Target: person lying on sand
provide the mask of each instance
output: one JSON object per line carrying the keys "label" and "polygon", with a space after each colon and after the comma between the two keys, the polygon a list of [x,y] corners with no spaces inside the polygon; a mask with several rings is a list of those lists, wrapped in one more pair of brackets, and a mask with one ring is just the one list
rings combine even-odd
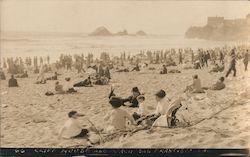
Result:
{"label": "person lying on sand", "polygon": [[210,73],[215,72],[223,72],[224,70],[224,65],[220,66],[216,63],[212,69],[211,71],[210,69]]}
{"label": "person lying on sand", "polygon": [[26,70],[24,73],[16,76],[16,78],[28,78],[28,74]]}
{"label": "person lying on sand", "polygon": [[110,79],[104,76],[100,77],[98,77],[97,76],[96,81],[92,82],[96,85],[105,85],[109,84],[109,81]]}
{"label": "person lying on sand", "polygon": [[168,71],[170,72],[168,73],[180,73],[182,72],[176,69],[172,69]]}
{"label": "person lying on sand", "polygon": [[166,69],[166,65],[163,65],[163,68],[160,72],[160,74],[167,74],[168,72],[167,67]]}
{"label": "person lying on sand", "polygon": [[208,90],[208,89],[213,90],[221,90],[225,88],[226,86],[224,83],[224,77],[220,77],[218,81],[210,87],[209,88],[205,87],[203,87],[203,89]]}
{"label": "person lying on sand", "polygon": [[200,78],[199,80],[198,75],[194,75],[193,78],[193,83],[191,85],[187,86],[185,90],[184,91],[184,92],[199,93],[204,93],[204,90],[202,88]]}
{"label": "person lying on sand", "polygon": [[138,64],[130,71],[140,71],[139,65]]}
{"label": "person lying on sand", "polygon": [[117,70],[116,72],[129,72],[129,69],[128,68],[124,68],[124,69]]}
{"label": "person lying on sand", "polygon": [[141,95],[137,97],[137,100],[139,104],[139,107],[137,112],[133,112],[135,113],[132,115],[135,121],[141,118],[142,117],[146,116],[147,112],[145,111],[147,110],[146,107],[143,102],[145,101],[145,97],[142,95]]}
{"label": "person lying on sand", "polygon": [[[85,115],[78,114],[77,111],[72,111],[68,113],[68,118],[69,118],[65,123],[61,129],[60,129],[58,138],[61,139],[62,137],[67,139],[76,138],[84,138],[88,137],[88,136],[89,131],[86,126],[88,125],[85,125],[81,126],[78,121],[77,122],[78,117],[84,116]],[[82,127],[86,127],[86,128],[84,128]]]}
{"label": "person lying on sand", "polygon": [[121,107],[123,103],[120,99],[112,96],[109,102],[111,105],[113,109],[112,111],[105,116],[104,120],[110,122],[110,126],[108,127],[108,131],[119,130],[126,130],[126,120],[128,119],[133,124],[135,124],[135,122],[132,116],[126,111],[120,108]]}
{"label": "person lying on sand", "polygon": [[8,84],[8,87],[18,87],[17,79],[14,78],[14,75],[11,75],[11,79],[10,77]]}
{"label": "person lying on sand", "polygon": [[73,87],[93,87],[92,82],[90,76],[88,76],[88,78],[83,81],[81,81],[73,85]]}

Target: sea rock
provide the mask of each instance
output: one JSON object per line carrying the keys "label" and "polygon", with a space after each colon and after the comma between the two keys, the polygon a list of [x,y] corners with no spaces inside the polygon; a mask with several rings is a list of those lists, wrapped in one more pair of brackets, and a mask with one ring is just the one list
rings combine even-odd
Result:
{"label": "sea rock", "polygon": [[141,30],[135,33],[137,34],[135,35],[140,36],[146,36],[147,34],[143,31]]}
{"label": "sea rock", "polygon": [[96,30],[89,34],[89,36],[112,36],[112,33],[106,28],[102,26],[103,27],[98,27]]}

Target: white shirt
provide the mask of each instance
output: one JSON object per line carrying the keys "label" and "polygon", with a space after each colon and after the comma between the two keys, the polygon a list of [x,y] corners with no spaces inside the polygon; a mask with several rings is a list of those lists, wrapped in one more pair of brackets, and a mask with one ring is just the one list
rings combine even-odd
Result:
{"label": "white shirt", "polygon": [[167,114],[168,111],[170,107],[170,102],[166,99],[168,98],[164,98],[158,102],[157,105],[155,113],[156,115],[160,114],[163,115]]}
{"label": "white shirt", "polygon": [[62,131],[62,137],[66,138],[70,138],[76,136],[80,134],[82,130],[82,128],[76,119],[70,118],[70,119],[66,121],[61,131]]}
{"label": "white shirt", "polygon": [[147,114],[147,110],[145,105],[143,104],[145,103],[140,103],[139,106],[137,113],[140,115],[146,115]]}

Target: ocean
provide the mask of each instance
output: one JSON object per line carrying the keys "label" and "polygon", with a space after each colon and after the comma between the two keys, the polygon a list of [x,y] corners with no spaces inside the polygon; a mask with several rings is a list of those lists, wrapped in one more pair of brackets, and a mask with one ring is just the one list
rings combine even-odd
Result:
{"label": "ocean", "polygon": [[79,33],[13,33],[1,33],[1,58],[10,57],[27,57],[40,56],[44,57],[48,55],[50,56],[52,61],[56,61],[61,54],[82,54],[86,55],[89,53],[93,53],[95,57],[99,57],[100,53],[107,52],[111,54],[111,56],[120,56],[121,53],[124,52],[131,55],[135,54],[143,50],[164,50],[172,48],[191,48],[195,50],[198,48],[212,48],[220,46],[231,45],[246,44],[250,44],[250,41],[244,41],[246,42],[239,41],[235,42],[225,41],[211,41],[196,39],[187,39],[182,35],[159,35],[137,36],[122,36],[102,37],[98,37],[88,36],[87,34]]}

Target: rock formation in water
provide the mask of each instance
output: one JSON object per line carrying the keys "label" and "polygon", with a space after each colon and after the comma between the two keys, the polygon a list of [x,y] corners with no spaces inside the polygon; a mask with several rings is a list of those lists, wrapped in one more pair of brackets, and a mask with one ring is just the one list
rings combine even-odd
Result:
{"label": "rock formation in water", "polygon": [[115,35],[120,36],[122,36],[129,35],[127,31],[128,30],[124,30],[122,31],[121,31],[115,34]]}
{"label": "rock formation in water", "polygon": [[139,30],[141,31],[136,32],[136,34],[129,34],[127,30],[125,29],[122,31],[115,33],[111,33],[107,28],[103,27],[98,27],[96,30],[89,34],[89,36],[146,36],[147,34],[143,31]]}
{"label": "rock formation in water", "polygon": [[98,27],[96,30],[89,34],[91,36],[112,36],[113,35],[107,28],[103,27]]}
{"label": "rock formation in water", "polygon": [[247,18],[239,19],[232,19],[234,20],[228,19],[224,19],[224,17],[208,17],[206,26],[201,27],[193,26],[188,29],[184,35],[188,38],[194,38],[210,40],[246,40],[250,38],[250,14],[249,14],[245,17]]}
{"label": "rock formation in water", "polygon": [[140,36],[146,36],[147,34],[143,31],[141,30],[135,33],[137,34],[135,35]]}

